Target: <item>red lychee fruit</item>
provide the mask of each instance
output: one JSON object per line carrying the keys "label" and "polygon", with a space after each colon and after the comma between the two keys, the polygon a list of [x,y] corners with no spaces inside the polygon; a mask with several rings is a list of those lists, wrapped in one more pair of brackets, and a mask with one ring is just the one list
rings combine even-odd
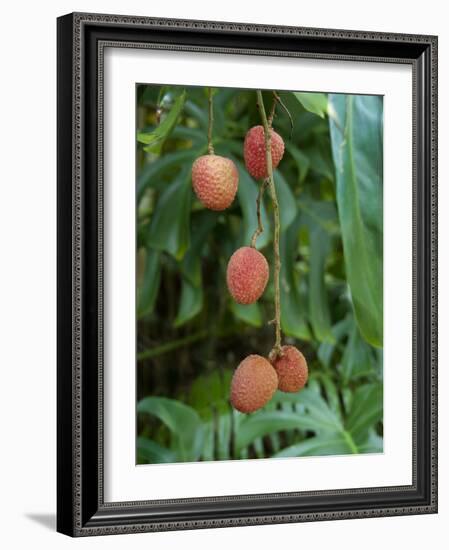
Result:
{"label": "red lychee fruit", "polygon": [[277,388],[278,382],[278,378],[275,370],[268,360],[259,355],[249,355],[240,364],[234,373],[231,384],[231,393],[230,397],[232,406],[239,411],[245,413],[253,412],[261,408],[271,399]]}
{"label": "red lychee fruit", "polygon": [[192,167],[192,180],[193,188],[200,202],[207,208],[213,210],[220,211],[229,207],[233,201],[237,190],[239,177],[237,168],[233,161],[227,158],[213,154],[208,154],[200,157],[195,160]]}
{"label": "red lychee fruit", "polygon": [[252,247],[246,246],[240,248],[233,253],[228,263],[227,270],[227,285],[230,293],[237,303],[246,305],[251,304],[258,300],[264,291],[269,277],[269,267],[266,258],[259,251]]}
{"label": "red lychee fruit", "polygon": [[[259,125],[252,128],[247,132],[244,142],[244,158],[246,167],[249,173],[256,179],[266,178],[268,176],[266,160],[264,130],[263,126]],[[284,154],[284,142],[281,136],[271,128],[271,144],[272,166],[274,170],[277,167]]]}
{"label": "red lychee fruit", "polygon": [[271,362],[277,373],[279,380],[278,389],[284,392],[296,392],[303,388],[307,381],[308,375],[308,369],[306,360],[302,353],[295,347],[290,345],[286,345],[281,348],[281,355],[276,356]]}

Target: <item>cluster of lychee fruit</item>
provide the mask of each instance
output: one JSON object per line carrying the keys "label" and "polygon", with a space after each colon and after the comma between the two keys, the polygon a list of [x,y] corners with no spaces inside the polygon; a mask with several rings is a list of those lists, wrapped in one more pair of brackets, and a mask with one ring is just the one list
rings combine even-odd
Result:
{"label": "cluster of lychee fruit", "polygon": [[[308,370],[305,358],[297,348],[287,345],[271,353],[268,359],[259,355],[250,355],[241,362],[233,375],[230,398],[233,407],[243,413],[251,413],[263,407],[273,396],[277,389],[286,392],[295,392],[304,387],[308,376]],[[193,188],[200,202],[208,209],[219,211],[225,210],[232,204],[238,188],[238,169],[231,159],[210,153],[196,159],[192,168],[192,180]],[[253,246],[243,246],[234,252],[228,262],[226,277],[228,289],[234,300],[239,304],[247,305],[255,303],[262,295],[265,290],[269,277],[269,267],[265,256]],[[268,175],[264,126],[259,125],[252,128],[247,132],[244,142],[243,154],[246,168],[254,179],[266,179]],[[270,127],[272,169],[276,168],[284,155],[284,142],[281,136]]]}
{"label": "cluster of lychee fruit", "polygon": [[234,408],[244,413],[251,413],[265,406],[271,399],[277,389],[286,392],[296,392],[302,389],[307,382],[308,374],[307,363],[302,353],[295,346],[287,345],[282,347],[279,353],[270,359],[257,355],[250,355],[241,362],[234,373],[231,384],[231,402]]}
{"label": "cluster of lychee fruit", "polygon": [[[231,159],[215,154],[207,154],[196,159],[192,168],[192,180],[193,188],[199,200],[206,208],[217,211],[223,211],[231,205],[237,192],[239,179],[237,167]],[[266,259],[255,247],[245,246],[238,249],[230,258],[227,270],[227,283],[229,291],[237,303],[246,305],[251,304],[258,300],[264,291],[269,277],[269,267]],[[247,171],[256,179],[265,179],[268,175],[266,159],[264,129],[262,125],[251,128],[247,133],[244,142],[244,158]],[[273,168],[277,167],[284,153],[284,143],[282,137],[271,129],[271,144],[272,164]]]}
{"label": "cluster of lychee fruit", "polygon": [[[192,178],[193,188],[199,200],[206,208],[217,211],[225,210],[233,203],[238,187],[238,171],[234,162],[230,159],[213,153],[209,153],[196,159],[192,168]],[[247,170],[256,180],[268,177],[265,152],[264,127],[260,125],[252,128],[247,132],[244,143],[244,159]],[[271,134],[271,151],[273,168],[277,167],[284,154],[284,143],[282,137],[272,129]]]}

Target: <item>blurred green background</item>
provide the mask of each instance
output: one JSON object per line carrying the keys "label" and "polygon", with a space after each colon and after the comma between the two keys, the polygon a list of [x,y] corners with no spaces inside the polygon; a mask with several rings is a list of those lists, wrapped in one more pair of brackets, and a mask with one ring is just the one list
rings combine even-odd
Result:
{"label": "blurred green background", "polygon": [[[221,214],[204,209],[193,194],[190,176],[193,160],[207,151],[208,104],[207,88],[138,85],[136,110],[137,138],[137,463],[147,463],[302,456],[376,452],[383,451],[382,343],[383,293],[382,239],[383,103],[379,96],[286,92],[278,92],[291,116],[294,129],[285,110],[278,104],[273,126],[286,142],[285,155],[274,175],[281,212],[281,294],[283,342],[297,346],[309,361],[309,381],[305,389],[296,394],[276,393],[274,399],[262,409],[248,416],[233,410],[229,403],[229,384],[235,367],[250,353],[268,354],[274,342],[273,327],[266,324],[274,317],[272,269],[268,286],[260,301],[250,306],[236,305],[228,294],[225,277],[227,260],[238,247],[248,244],[257,224],[255,203],[258,185],[246,172],[243,161],[243,141],[247,130],[260,122],[254,90],[214,89],[214,152],[233,159],[239,169],[239,189],[233,205]],[[262,213],[265,230],[256,243],[272,265],[272,208],[267,192]],[[273,93],[264,91],[265,107],[269,113]]]}

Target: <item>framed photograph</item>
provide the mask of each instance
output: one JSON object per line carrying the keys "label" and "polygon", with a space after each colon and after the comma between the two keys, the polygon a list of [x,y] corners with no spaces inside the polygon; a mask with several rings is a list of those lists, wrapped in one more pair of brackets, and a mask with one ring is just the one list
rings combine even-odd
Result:
{"label": "framed photograph", "polygon": [[80,536],[428,513],[437,512],[437,37],[78,13],[58,18],[58,532]]}

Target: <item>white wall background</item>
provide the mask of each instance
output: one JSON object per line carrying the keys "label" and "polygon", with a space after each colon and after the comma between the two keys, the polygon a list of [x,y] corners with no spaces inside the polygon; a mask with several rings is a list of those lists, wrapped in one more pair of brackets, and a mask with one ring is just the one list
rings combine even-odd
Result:
{"label": "white wall background", "polygon": [[[0,335],[0,423],[0,540],[5,548],[26,548],[28,544],[38,548],[118,548],[125,544],[130,548],[238,548],[248,546],[266,549],[284,544],[290,547],[364,549],[388,548],[397,543],[410,550],[428,546],[443,547],[439,540],[447,537],[449,517],[449,447],[448,439],[449,401],[445,397],[449,389],[448,356],[445,335],[448,330],[448,298],[449,262],[445,237],[449,230],[447,213],[449,169],[446,152],[449,146],[448,115],[449,80],[448,75],[449,34],[444,1],[395,3],[390,0],[372,0],[364,4],[357,0],[322,0],[318,2],[261,2],[184,0],[156,3],[141,0],[75,1],[61,0],[57,2],[8,2],[2,8],[0,111],[0,251]],[[440,511],[438,515],[389,518],[152,534],[73,540],[55,533],[55,391],[56,273],[55,256],[56,198],[55,188],[56,148],[55,134],[56,122],[56,17],[72,11],[86,11],[182,18],[190,18],[415,33],[439,34],[440,43],[440,284],[440,454]]]}

